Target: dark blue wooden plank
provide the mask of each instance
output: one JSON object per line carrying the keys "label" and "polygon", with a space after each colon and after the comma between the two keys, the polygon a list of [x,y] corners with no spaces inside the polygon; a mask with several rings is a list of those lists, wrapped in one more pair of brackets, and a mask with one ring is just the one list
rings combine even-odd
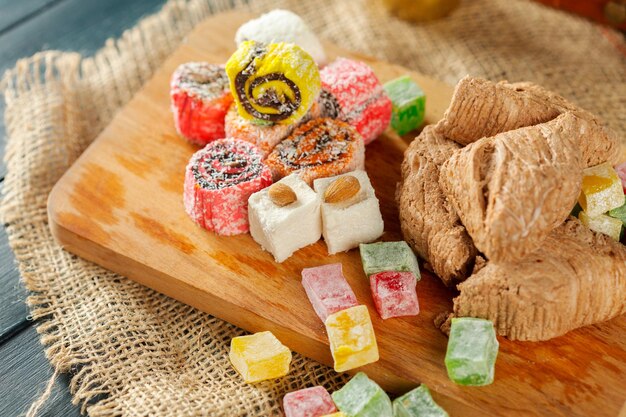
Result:
{"label": "dark blue wooden plank", "polygon": [[[9,246],[6,233],[4,227],[0,226],[0,345],[8,338],[28,325],[27,320],[28,311],[25,301],[27,293],[20,281],[13,254]],[[0,194],[3,185],[0,182]]]}
{"label": "dark blue wooden plank", "polygon": [[[54,49],[80,52],[85,55],[90,55],[102,47],[106,39],[119,37],[127,29],[133,26],[141,17],[157,12],[166,0],[63,0],[18,26],[0,36],[0,74],[14,65],[17,59],[28,56],[45,49]],[[5,139],[3,118],[0,116],[0,159],[4,154],[4,145]],[[4,163],[0,168],[0,178],[4,177],[5,172]],[[2,0],[17,4],[25,0]],[[4,112],[4,106],[0,104],[0,113]]]}
{"label": "dark blue wooden plank", "polygon": [[0,0],[0,34],[7,32],[13,28],[28,20],[38,14],[45,12],[47,9],[64,0]]}
{"label": "dark blue wooden plank", "polygon": [[[0,347],[0,416],[23,416],[34,401],[36,401],[44,390],[53,373],[53,369],[45,357],[37,334],[33,326],[29,326]],[[79,407],[72,405],[68,385],[68,377],[62,375],[57,378],[50,397],[39,410],[38,417],[80,417]]]}

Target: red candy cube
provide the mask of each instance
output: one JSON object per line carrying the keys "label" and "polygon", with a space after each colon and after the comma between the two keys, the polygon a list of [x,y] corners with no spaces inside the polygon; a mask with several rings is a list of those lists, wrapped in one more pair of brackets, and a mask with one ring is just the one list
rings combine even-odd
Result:
{"label": "red candy cube", "polygon": [[286,417],[318,417],[333,413],[337,411],[331,397],[324,387],[320,386],[313,387],[292,392],[285,395],[283,399],[283,405]]}
{"label": "red candy cube", "polygon": [[172,77],[170,89],[171,105],[174,116],[175,127],[178,133],[193,144],[203,146],[212,141],[225,137],[225,116],[233,100],[229,87],[228,79],[223,66],[201,62],[189,62],[179,66]]}
{"label": "red candy cube", "polygon": [[350,124],[361,134],[366,145],[371,142],[386,129],[390,122],[392,113],[392,103],[372,69],[365,63],[344,58],[339,58],[324,68],[320,72],[322,87],[319,102],[324,117],[337,118]]}
{"label": "red candy cube", "polygon": [[324,323],[328,316],[336,312],[358,305],[356,297],[349,284],[343,275],[341,263],[336,263],[310,268],[306,268],[302,270],[302,284],[309,299],[316,313]]}
{"label": "red candy cube", "polygon": [[383,319],[405,316],[411,316],[419,314],[419,306],[416,291],[416,278],[412,273],[408,272],[385,271],[370,276],[371,291],[377,311]]}

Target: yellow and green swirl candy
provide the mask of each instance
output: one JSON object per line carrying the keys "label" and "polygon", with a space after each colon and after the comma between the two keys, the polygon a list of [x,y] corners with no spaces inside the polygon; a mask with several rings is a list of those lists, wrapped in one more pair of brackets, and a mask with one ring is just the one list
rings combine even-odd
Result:
{"label": "yellow and green swirl candy", "polygon": [[295,44],[283,43],[265,44],[253,41],[247,41],[242,43],[226,64],[226,70],[230,83],[230,88],[236,102],[238,111],[243,118],[271,123],[290,124],[297,122],[306,114],[318,96],[320,89],[320,78],[318,68],[312,57]]}

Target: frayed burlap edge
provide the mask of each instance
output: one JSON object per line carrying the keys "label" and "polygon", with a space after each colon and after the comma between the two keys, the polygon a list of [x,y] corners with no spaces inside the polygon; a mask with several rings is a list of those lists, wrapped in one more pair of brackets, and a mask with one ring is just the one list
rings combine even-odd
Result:
{"label": "frayed burlap edge", "polygon": [[[290,390],[320,383],[333,390],[346,379],[328,368],[295,354],[291,375],[276,382],[247,386],[236,377],[225,356],[230,338],[243,332],[233,326],[163,296],[61,250],[53,240],[47,225],[46,198],[54,183],[199,21],[210,14],[241,5],[225,1],[178,0],[169,2],[159,14],[146,18],[116,41],[110,41],[96,56],[87,59],[72,53],[46,52],[21,61],[2,80],[7,106],[5,115],[8,137],[6,156],[8,172],[4,186],[1,214],[25,284],[30,291],[29,304],[48,357],[57,372],[71,372],[73,401],[92,416],[138,415],[279,415],[281,395]],[[468,73],[492,79],[528,80],[540,83],[605,118],[623,138],[626,127],[624,112],[626,78],[625,43],[620,35],[577,18],[521,0],[478,0],[466,3],[448,19],[416,27],[385,15],[379,1],[321,1],[307,2],[285,1],[254,1],[251,7],[255,13],[278,5],[298,11],[324,37],[355,51],[368,53],[452,83]]]}

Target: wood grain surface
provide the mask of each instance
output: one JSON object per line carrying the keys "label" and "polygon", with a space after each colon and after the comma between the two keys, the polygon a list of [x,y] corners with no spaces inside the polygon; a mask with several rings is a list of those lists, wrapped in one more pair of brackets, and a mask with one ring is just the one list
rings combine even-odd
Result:
{"label": "wood grain surface", "polygon": [[[447,339],[433,325],[434,316],[450,307],[453,294],[431,275],[425,272],[417,287],[422,312],[416,317],[381,320],[375,310],[357,250],[328,257],[323,241],[303,249],[279,265],[248,236],[219,237],[196,226],[185,214],[182,203],[184,168],[194,149],[175,134],[169,107],[168,81],[177,64],[192,60],[224,63],[234,50],[233,36],[237,27],[251,16],[233,13],[216,16],[199,25],[184,43],[115,119],[54,188],[49,201],[50,224],[56,238],[68,250],[168,295],[251,331],[270,330],[291,349],[327,364],[333,364],[324,327],[310,306],[300,282],[301,268],[341,261],[346,276],[361,303],[369,306],[382,356],[377,363],[361,368],[390,391],[401,392],[423,381],[434,391],[435,398],[454,415],[485,415],[616,416],[626,397],[626,343],[622,337],[626,320],[623,316],[602,325],[587,327],[548,342],[512,342],[501,338],[494,385],[478,388],[456,386],[447,378],[444,361]],[[401,240],[394,194],[406,141],[390,132],[367,147],[366,166],[381,204],[385,227],[384,240]],[[427,94],[427,122],[435,122],[442,116],[451,96],[451,86],[411,73]],[[329,56],[348,55],[369,62],[383,82],[406,73],[406,69],[342,51],[328,45]]]}

